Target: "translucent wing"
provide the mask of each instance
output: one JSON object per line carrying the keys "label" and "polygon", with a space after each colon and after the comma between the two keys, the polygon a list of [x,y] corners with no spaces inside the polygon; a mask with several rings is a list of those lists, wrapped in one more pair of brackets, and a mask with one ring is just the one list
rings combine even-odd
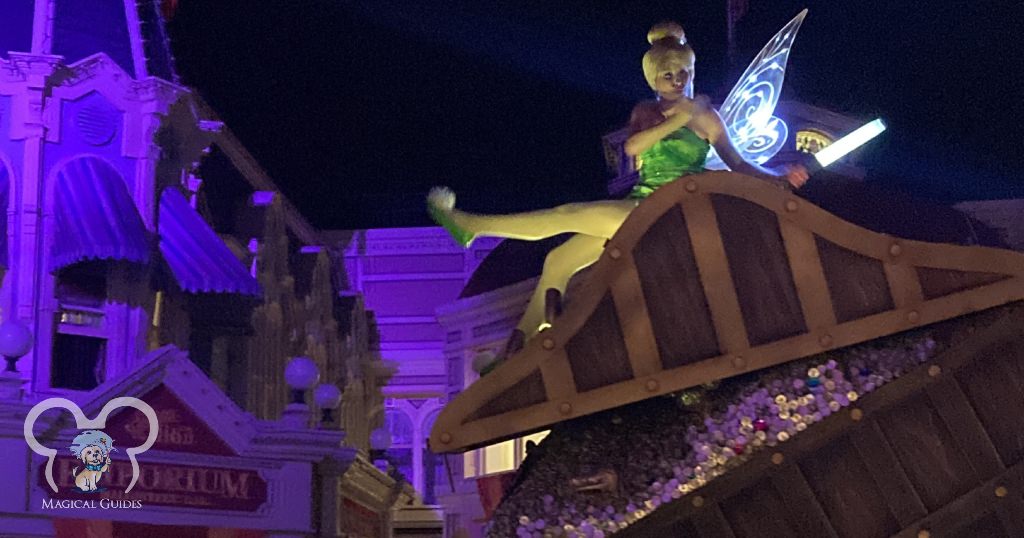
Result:
{"label": "translucent wing", "polygon": [[[806,8],[780,30],[764,47],[743,74],[724,102],[719,111],[728,130],[728,135],[744,159],[761,164],[773,157],[784,145],[788,135],[788,128],[782,120],[772,115],[778,102],[790,50],[799,28],[807,13]],[[704,168],[719,170],[728,168],[712,148]]]}

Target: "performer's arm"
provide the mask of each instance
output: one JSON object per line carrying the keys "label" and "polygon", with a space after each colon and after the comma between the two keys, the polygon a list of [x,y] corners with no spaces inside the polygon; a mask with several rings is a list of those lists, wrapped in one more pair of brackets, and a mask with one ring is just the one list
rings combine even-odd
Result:
{"label": "performer's arm", "polygon": [[790,166],[782,173],[774,171],[744,159],[740,154],[730,138],[727,134],[725,125],[718,112],[712,109],[693,120],[707,134],[709,140],[724,163],[733,171],[758,178],[774,184],[787,185],[798,189],[806,182],[809,176],[807,170],[802,165]]}
{"label": "performer's arm", "polygon": [[663,115],[659,110],[656,103],[646,102],[638,104],[632,112],[629,125],[633,133],[626,141],[624,145],[624,150],[627,155],[634,157],[642,153],[667,136],[686,125],[706,104],[706,99],[691,100],[682,98]]}

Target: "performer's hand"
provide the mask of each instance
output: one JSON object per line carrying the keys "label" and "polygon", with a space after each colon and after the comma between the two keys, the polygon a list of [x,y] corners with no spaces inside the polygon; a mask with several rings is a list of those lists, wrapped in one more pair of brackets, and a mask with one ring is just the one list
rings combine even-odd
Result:
{"label": "performer's hand", "polygon": [[800,164],[790,164],[785,166],[783,172],[783,176],[787,182],[795,188],[801,188],[808,180],[810,174],[806,167]]}

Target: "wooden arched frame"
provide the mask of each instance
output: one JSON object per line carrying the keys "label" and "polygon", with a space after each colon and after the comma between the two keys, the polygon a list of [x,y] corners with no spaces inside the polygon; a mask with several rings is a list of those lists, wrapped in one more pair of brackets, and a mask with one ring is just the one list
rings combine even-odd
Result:
{"label": "wooden arched frame", "polygon": [[[435,452],[463,450],[538,431],[558,422],[903,331],[1024,298],[1024,254],[986,247],[969,247],[905,240],[860,228],[766,182],[730,172],[710,172],[681,179],[656,191],[633,212],[609,243],[562,317],[489,375],[467,388],[442,411],[429,438]],[[651,306],[664,310],[657,287],[696,287],[703,295],[713,352],[681,360],[665,352],[665,329],[654,330]],[[785,274],[767,275],[765,283],[751,282],[750,265],[737,263],[738,258],[776,255]],[[737,221],[755,215],[749,227],[773,228],[762,236],[778,238],[777,245],[743,252],[743,231]],[[671,279],[642,277],[651,273],[645,264],[660,263],[665,256],[685,257],[695,272],[675,271]],[[772,278],[789,286],[790,308],[749,297],[769,288]],[[867,308],[844,296],[843,282],[869,283]],[[687,321],[693,313],[681,308],[677,332],[700,326]],[[775,320],[797,319],[789,327],[771,326]],[[647,244],[676,251],[651,254]],[[664,238],[669,223],[679,236]]]}

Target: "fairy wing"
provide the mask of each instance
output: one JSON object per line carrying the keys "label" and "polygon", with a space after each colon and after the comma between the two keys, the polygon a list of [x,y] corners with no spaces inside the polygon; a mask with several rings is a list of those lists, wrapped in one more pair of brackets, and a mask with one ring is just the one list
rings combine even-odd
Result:
{"label": "fairy wing", "polygon": [[[748,67],[726,98],[719,110],[731,140],[745,160],[761,164],[773,157],[785,144],[788,134],[788,127],[780,118],[773,116],[780,94],[790,50],[799,28],[807,13],[805,8],[771,39]],[[729,169],[712,148],[705,163],[705,169],[721,170]]]}

